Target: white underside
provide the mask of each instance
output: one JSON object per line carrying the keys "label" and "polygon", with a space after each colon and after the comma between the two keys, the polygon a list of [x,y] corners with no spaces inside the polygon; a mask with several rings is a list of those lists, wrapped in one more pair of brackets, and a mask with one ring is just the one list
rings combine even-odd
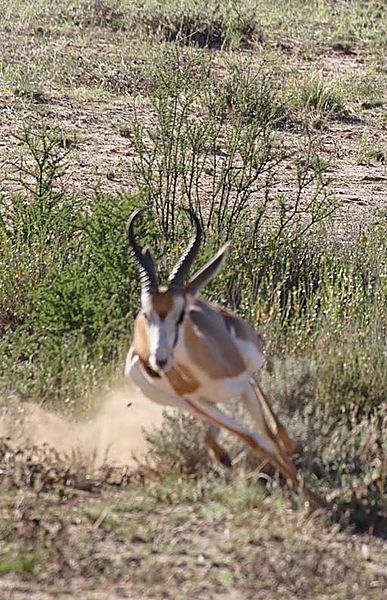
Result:
{"label": "white underside", "polygon": [[[183,342],[179,341],[175,350],[175,361],[180,364],[184,365],[189,365],[189,369],[196,380],[200,383],[200,387],[194,392],[187,395],[187,398],[194,400],[205,398],[208,402],[216,404],[226,403],[243,395],[249,387],[251,376],[263,363],[263,355],[253,343],[237,339],[232,335],[234,342],[237,347],[242,358],[246,365],[246,370],[238,376],[231,378],[227,377],[220,379],[213,379],[209,374],[211,370],[211,365],[209,365],[209,372],[202,369],[192,363]],[[155,380],[147,374],[145,370],[141,368],[145,377],[152,386],[156,386],[171,398],[177,397],[172,387],[166,378],[161,376]],[[132,377],[135,383],[136,374],[133,374],[129,363],[126,364],[125,374]]]}
{"label": "white underside", "polygon": [[[159,378],[155,379],[149,376],[143,367],[139,359],[136,355],[127,365],[125,372],[139,388],[146,397],[153,401],[166,406],[174,406],[185,410],[207,422],[234,431],[234,433],[244,434],[249,436],[267,452],[276,455],[276,451],[275,447],[270,439],[260,433],[254,432],[217,408],[214,402],[207,399],[207,395],[208,391],[206,389],[206,396],[200,395],[199,391],[184,398],[176,395],[171,392],[171,388],[168,382],[164,379]],[[244,387],[240,387],[247,395],[249,383],[247,380]],[[201,388],[202,394],[205,390]]]}
{"label": "white underside", "polygon": [[[166,406],[174,406],[186,410],[197,417],[221,427],[232,430],[236,433],[249,435],[267,452],[276,455],[276,449],[272,441],[263,434],[263,418],[251,382],[251,375],[263,363],[263,356],[252,343],[234,340],[246,364],[246,370],[235,378],[211,379],[208,373],[190,362],[183,344],[178,344],[175,355],[175,360],[182,364],[188,364],[193,375],[202,385],[194,392],[183,397],[177,396],[168,380],[164,377],[153,378],[146,372],[137,356],[127,361],[125,372],[149,399]],[[221,411],[216,405],[229,402],[233,398],[242,398],[257,424],[259,429],[259,433],[254,432]]]}

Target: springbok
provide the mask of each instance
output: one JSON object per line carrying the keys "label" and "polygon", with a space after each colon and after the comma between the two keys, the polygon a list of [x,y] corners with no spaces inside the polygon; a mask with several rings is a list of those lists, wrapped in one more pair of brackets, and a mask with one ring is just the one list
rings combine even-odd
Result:
{"label": "springbok", "polygon": [[[216,459],[225,466],[231,466],[230,457],[216,439],[221,428],[239,437],[258,455],[271,463],[286,479],[291,487],[300,488],[313,507],[321,507],[325,503],[302,483],[290,456],[297,446],[289,437],[284,427],[274,413],[260,386],[254,381],[252,375],[263,363],[263,345],[261,339],[250,325],[221,306],[210,303],[199,297],[200,290],[220,271],[229,251],[229,244],[225,244],[206,265],[185,283],[189,269],[199,250],[202,234],[199,220],[193,212],[189,211],[195,230],[189,244],[170,274],[167,287],[159,286],[155,262],[149,248],[143,249],[137,243],[134,232],[135,224],[143,208],[132,213],[127,230],[129,245],[139,270],[142,288],[141,295],[141,310],[136,317],[133,342],[127,357],[125,372],[148,399],[167,406],[176,406],[207,422],[209,426],[204,440]],[[256,424],[259,432],[255,432],[220,410],[215,404],[228,402],[235,398],[242,399]]]}

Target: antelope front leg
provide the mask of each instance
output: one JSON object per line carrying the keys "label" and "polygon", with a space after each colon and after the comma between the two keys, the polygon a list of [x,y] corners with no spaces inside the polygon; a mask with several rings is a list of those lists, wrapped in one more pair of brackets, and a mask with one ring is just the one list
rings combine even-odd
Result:
{"label": "antelope front leg", "polygon": [[237,436],[253,449],[258,455],[267,459],[274,467],[278,469],[292,486],[298,486],[298,478],[296,469],[292,462],[285,456],[282,456],[276,452],[276,447],[272,440],[259,433],[253,432],[222,411],[212,403],[202,399],[196,399],[194,400],[186,398],[186,401],[190,407],[191,412],[218,428],[222,428],[232,433]]}
{"label": "antelope front leg", "polygon": [[219,427],[213,424],[210,424],[207,430],[204,440],[205,443],[212,452],[213,455],[217,462],[228,468],[232,468],[232,462],[230,457],[228,453],[219,445],[217,441],[217,437],[220,431]]}
{"label": "antelope front leg", "polygon": [[227,430],[237,436],[253,449],[258,455],[267,459],[285,478],[288,482],[290,486],[300,490],[309,501],[312,507],[316,509],[326,508],[327,503],[300,481],[296,468],[292,462],[286,455],[282,455],[273,451],[271,440],[259,434],[253,432],[224,413],[213,404],[203,399],[197,400],[187,399],[187,402],[191,408],[191,412],[210,423]]}

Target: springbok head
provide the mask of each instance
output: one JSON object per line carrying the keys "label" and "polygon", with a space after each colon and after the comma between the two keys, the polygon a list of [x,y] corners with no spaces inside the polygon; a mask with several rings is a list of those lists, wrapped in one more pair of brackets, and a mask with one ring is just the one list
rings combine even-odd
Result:
{"label": "springbok head", "polygon": [[146,209],[139,209],[132,214],[129,220],[127,230],[129,245],[139,270],[142,289],[141,293],[142,317],[146,321],[147,340],[149,351],[149,363],[151,368],[157,372],[167,371],[172,365],[175,351],[188,308],[200,291],[215,275],[221,267],[228,253],[229,244],[225,244],[187,283],[188,272],[199,250],[202,236],[202,229],[198,218],[192,211],[184,209],[190,216],[194,226],[194,232],[185,250],[169,275],[167,286],[159,286],[156,264],[152,254],[149,248],[142,249],[137,242],[134,233],[134,227],[139,215]]}

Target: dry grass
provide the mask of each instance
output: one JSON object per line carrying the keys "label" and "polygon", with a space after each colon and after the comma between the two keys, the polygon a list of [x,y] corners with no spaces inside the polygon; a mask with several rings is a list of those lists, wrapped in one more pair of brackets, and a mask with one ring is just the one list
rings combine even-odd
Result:
{"label": "dry grass", "polygon": [[114,491],[103,476],[92,490],[79,489],[76,479],[71,486],[66,478],[64,487],[62,476],[57,477],[57,485],[45,491],[31,491],[28,485],[19,487],[17,492],[3,492],[0,502],[1,526],[1,588],[3,595],[16,584],[21,598],[67,591],[71,598],[85,594],[93,598],[149,597],[182,598],[194,594],[198,597],[241,598],[254,597],[263,598],[275,590],[279,597],[290,598],[305,596],[317,598],[379,598],[386,583],[383,542],[367,535],[359,536],[330,523],[321,516],[311,517],[301,506],[296,510],[286,510],[287,502],[280,494],[267,496],[261,487],[238,473],[227,482],[214,474],[201,479],[167,477],[162,480],[120,481],[120,491]]}

